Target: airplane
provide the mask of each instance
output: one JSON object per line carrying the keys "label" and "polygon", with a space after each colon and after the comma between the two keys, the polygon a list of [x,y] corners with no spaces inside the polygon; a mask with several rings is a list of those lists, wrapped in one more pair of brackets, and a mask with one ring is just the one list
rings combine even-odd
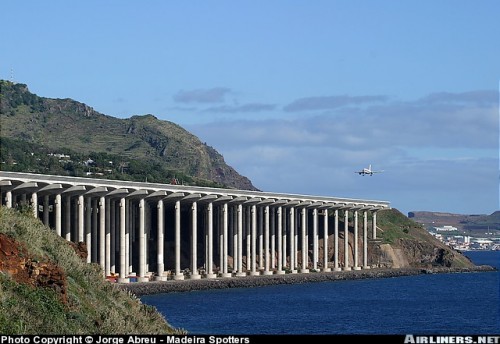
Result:
{"label": "airplane", "polygon": [[384,172],[383,170],[379,171],[373,171],[371,165],[371,163],[368,168],[364,168],[360,171],[355,171],[355,173],[358,173],[360,175],[368,175],[372,176],[375,173],[380,173]]}

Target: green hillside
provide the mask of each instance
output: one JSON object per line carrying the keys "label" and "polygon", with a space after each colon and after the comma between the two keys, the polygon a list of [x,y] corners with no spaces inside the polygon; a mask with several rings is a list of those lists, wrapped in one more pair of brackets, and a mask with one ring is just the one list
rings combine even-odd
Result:
{"label": "green hillside", "polygon": [[0,207],[0,333],[5,334],[166,334],[184,332],[171,327],[153,307],[142,304],[137,298],[104,280],[99,266],[95,264],[88,264],[77,255],[74,248],[65,240],[57,235],[31,216],[15,210]]}
{"label": "green hillside", "polygon": [[[157,119],[152,115],[136,116],[126,119],[119,119],[99,113],[85,104],[69,99],[53,99],[40,97],[30,92],[26,85],[0,80],[0,112],[2,147],[2,169],[20,171],[20,163],[24,163],[24,171],[45,169],[40,173],[53,174],[58,173],[59,165],[51,161],[40,167],[39,161],[46,162],[49,154],[60,154],[69,155],[73,169],[65,167],[66,174],[81,176],[88,172],[112,178],[139,180],[143,181],[149,176],[146,172],[133,173],[134,169],[154,171],[163,176],[161,181],[151,172],[148,181],[169,182],[175,177],[181,176],[182,182],[198,185],[207,185],[252,190],[256,190],[248,178],[241,176],[231,167],[226,164],[222,156],[213,148],[202,142],[195,136],[174,123]],[[15,148],[24,145],[24,154],[32,156],[30,166],[25,166],[29,157],[20,157]],[[82,164],[89,159],[94,160],[100,169],[90,170]]]}

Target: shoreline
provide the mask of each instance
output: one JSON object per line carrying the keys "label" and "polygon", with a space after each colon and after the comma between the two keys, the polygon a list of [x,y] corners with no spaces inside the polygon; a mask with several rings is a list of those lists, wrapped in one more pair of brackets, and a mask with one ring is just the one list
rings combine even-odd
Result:
{"label": "shoreline", "polygon": [[471,267],[457,268],[434,267],[432,268],[376,268],[364,270],[358,270],[331,272],[315,272],[264,276],[266,275],[238,277],[192,280],[188,279],[179,281],[161,281],[120,283],[114,284],[120,288],[126,290],[138,296],[166,293],[195,291],[215,289],[242,288],[247,288],[285,284],[295,284],[334,281],[366,279],[399,277],[425,274],[446,273],[465,273],[498,271],[495,267],[485,265]]}

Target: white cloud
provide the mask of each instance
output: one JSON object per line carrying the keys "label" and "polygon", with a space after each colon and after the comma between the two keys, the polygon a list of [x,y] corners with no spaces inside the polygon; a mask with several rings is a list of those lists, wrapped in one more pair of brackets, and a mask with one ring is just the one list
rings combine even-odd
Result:
{"label": "white cloud", "polygon": [[[188,129],[213,146],[224,155],[227,162],[242,174],[250,178],[257,188],[268,191],[353,197],[390,200],[401,211],[422,210],[435,210],[448,211],[461,208],[465,212],[485,212],[498,209],[498,109],[491,97],[491,92],[469,92],[460,94],[443,93],[431,95],[412,102],[387,102],[382,105],[359,108],[351,107],[328,111],[295,119],[249,120],[219,122],[206,125],[193,126]],[[375,169],[385,169],[384,173],[371,177],[361,177],[353,172],[371,163]]]}
{"label": "white cloud", "polygon": [[217,103],[224,102],[226,95],[232,91],[228,88],[220,87],[216,87],[214,88],[207,89],[185,90],[181,90],[173,96],[174,102],[185,103]]}

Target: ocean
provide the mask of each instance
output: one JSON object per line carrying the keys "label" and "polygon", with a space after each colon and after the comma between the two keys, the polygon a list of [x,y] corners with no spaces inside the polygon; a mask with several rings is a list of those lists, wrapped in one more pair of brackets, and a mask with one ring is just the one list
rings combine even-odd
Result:
{"label": "ocean", "polygon": [[[172,326],[184,329],[190,334],[250,335],[255,334],[406,334],[500,334],[500,272],[433,274],[389,278],[279,285],[251,288],[241,288],[149,295],[141,297],[143,303],[153,305],[160,311]],[[477,264],[486,264],[500,268],[500,251],[470,251],[465,253]]]}

